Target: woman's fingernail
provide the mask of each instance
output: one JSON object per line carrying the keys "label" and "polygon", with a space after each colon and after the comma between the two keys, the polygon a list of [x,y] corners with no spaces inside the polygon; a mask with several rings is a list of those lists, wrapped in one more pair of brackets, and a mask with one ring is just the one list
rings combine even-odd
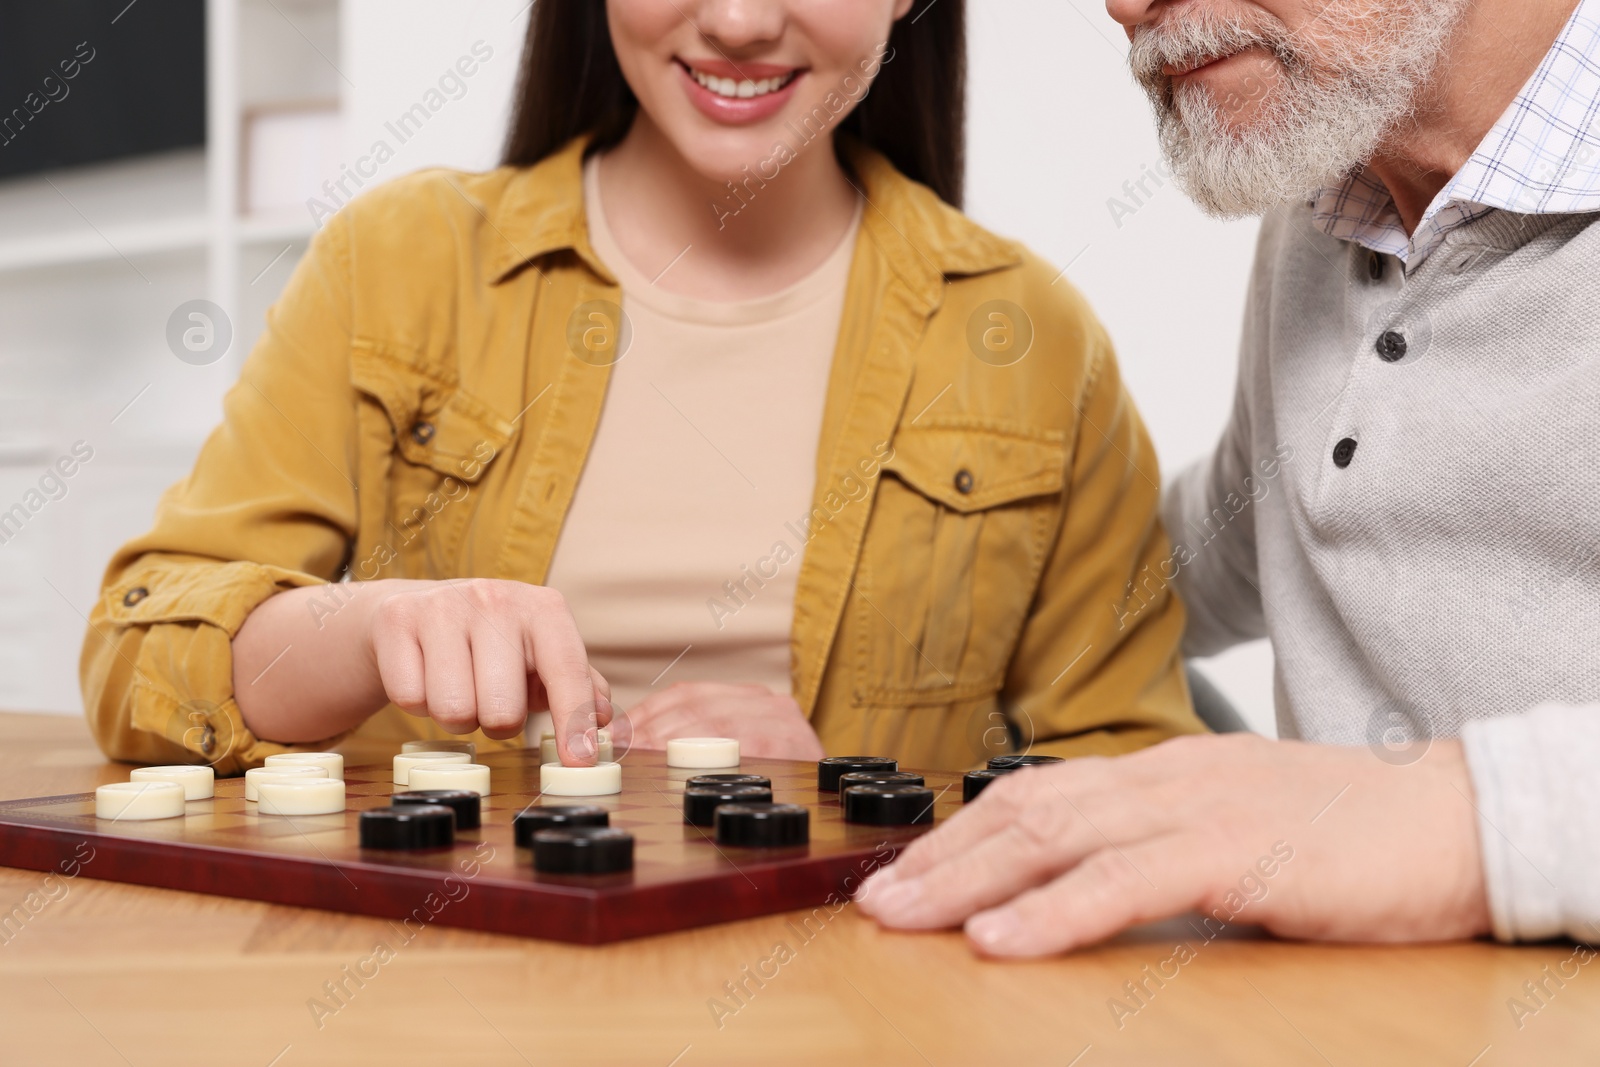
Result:
{"label": "woman's fingernail", "polygon": [[571,755],[580,759],[588,758],[596,753],[596,746],[586,731],[568,740],[568,749]]}
{"label": "woman's fingernail", "polygon": [[970,919],[966,925],[966,934],[986,950],[998,950],[1007,946],[1017,937],[1019,930],[1019,923],[1013,911],[1008,908],[981,914]]}

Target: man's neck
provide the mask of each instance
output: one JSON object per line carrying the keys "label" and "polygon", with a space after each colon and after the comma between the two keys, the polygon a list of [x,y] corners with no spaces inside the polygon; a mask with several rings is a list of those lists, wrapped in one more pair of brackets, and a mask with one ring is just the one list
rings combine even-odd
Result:
{"label": "man's neck", "polygon": [[1418,102],[1416,114],[1390,137],[1366,167],[1367,173],[1381,181],[1390,192],[1408,234],[1413,233],[1435,197],[1464,165],[1539,66],[1580,0],[1478,0],[1470,4],[1440,63],[1435,78]]}

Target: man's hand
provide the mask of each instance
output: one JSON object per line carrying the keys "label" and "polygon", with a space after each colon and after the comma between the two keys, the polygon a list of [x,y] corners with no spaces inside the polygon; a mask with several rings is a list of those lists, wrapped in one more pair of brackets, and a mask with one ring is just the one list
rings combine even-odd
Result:
{"label": "man's hand", "polygon": [[694,682],[677,684],[649,696],[635,707],[617,715],[611,727],[615,748],[665,749],[667,740],[678,737],[724,737],[738,739],[744,756],[806,760],[818,760],[826,753],[794,699],[776,694],[764,686]]}
{"label": "man's hand", "polygon": [[1490,929],[1471,786],[1460,742],[1436,742],[1421,760],[1408,766],[1390,766],[1368,750],[1276,741],[1238,734],[1178,738],[1129,757],[1084,759],[1020,771],[993,783],[969,808],[919,841],[863,885],[856,898],[864,911],[886,926],[922,930],[963,925],[975,950],[996,957],[1038,956],[1066,951],[1108,938],[1126,927],[1194,911],[1228,922],[1258,924],[1284,937],[1335,940],[1407,941],[1470,938]]}

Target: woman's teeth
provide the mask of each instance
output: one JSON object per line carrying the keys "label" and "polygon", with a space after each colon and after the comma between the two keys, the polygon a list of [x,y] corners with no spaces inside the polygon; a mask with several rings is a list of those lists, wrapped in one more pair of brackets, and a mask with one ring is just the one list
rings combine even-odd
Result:
{"label": "woman's teeth", "polygon": [[748,99],[763,96],[784,88],[795,76],[794,72],[773,78],[752,81],[748,79],[737,81],[705,74],[691,68],[690,73],[697,83],[709,91],[726,98]]}

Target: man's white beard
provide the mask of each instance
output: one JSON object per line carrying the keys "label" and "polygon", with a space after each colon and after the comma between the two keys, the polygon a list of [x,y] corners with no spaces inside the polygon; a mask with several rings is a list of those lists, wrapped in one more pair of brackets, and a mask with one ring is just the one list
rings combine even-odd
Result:
{"label": "man's white beard", "polygon": [[[1175,15],[1135,33],[1129,63],[1152,100],[1163,151],[1181,187],[1208,213],[1225,218],[1260,214],[1336,182],[1369,161],[1381,144],[1413,113],[1419,94],[1472,0],[1401,0],[1377,6],[1369,0],[1330,0],[1314,30],[1292,33],[1281,22],[1264,16],[1260,26],[1182,4]],[[1231,107],[1251,106],[1251,100],[1217,100],[1200,85],[1175,85],[1161,68],[1234,53],[1255,45],[1272,53],[1244,89],[1254,98],[1256,113],[1247,124],[1231,130],[1223,117]]]}

